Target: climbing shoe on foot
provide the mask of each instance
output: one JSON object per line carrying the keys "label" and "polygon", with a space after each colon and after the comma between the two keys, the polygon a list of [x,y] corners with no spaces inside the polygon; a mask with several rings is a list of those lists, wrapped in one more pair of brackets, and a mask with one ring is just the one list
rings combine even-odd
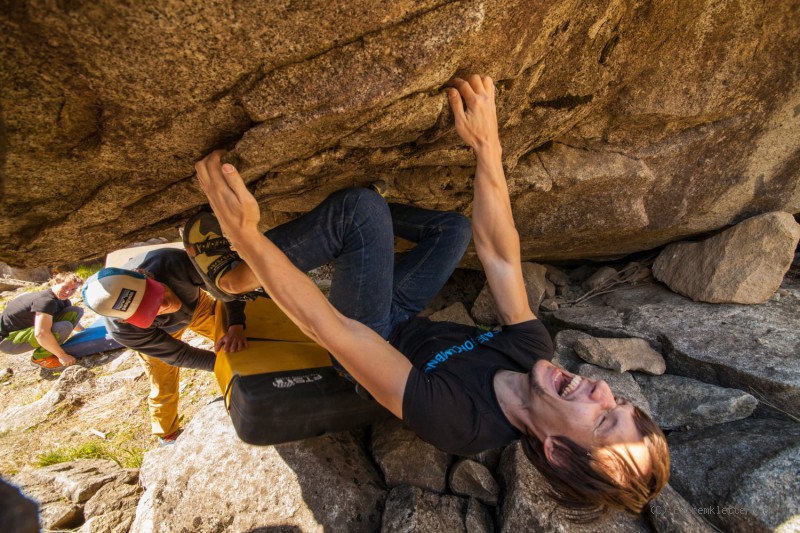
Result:
{"label": "climbing shoe on foot", "polygon": [[57,370],[65,367],[55,355],[50,355],[50,356],[38,359],[31,357],[31,363],[36,366],[50,370]]}
{"label": "climbing shoe on foot", "polygon": [[230,294],[222,290],[219,286],[219,281],[224,275],[242,262],[238,255],[232,248],[229,241],[224,236],[217,220],[213,213],[206,211],[201,211],[191,218],[184,227],[182,234],[184,247],[191,261],[204,280],[209,291],[216,299],[225,302],[237,300],[252,300],[259,296],[266,296],[265,292],[260,288],[245,294]]}

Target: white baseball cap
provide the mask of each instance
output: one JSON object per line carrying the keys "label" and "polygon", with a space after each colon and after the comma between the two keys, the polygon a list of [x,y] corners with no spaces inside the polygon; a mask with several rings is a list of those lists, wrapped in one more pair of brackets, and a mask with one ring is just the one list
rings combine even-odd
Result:
{"label": "white baseball cap", "polygon": [[162,284],[138,272],[119,268],[109,267],[99,271],[86,280],[82,293],[84,302],[90,309],[103,316],[121,319],[137,327],[146,328],[151,326],[163,301],[165,289]]}

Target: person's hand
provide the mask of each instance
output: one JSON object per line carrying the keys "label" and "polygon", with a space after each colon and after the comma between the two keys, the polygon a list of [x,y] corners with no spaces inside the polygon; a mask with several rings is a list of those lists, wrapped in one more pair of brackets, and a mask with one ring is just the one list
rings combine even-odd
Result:
{"label": "person's hand", "polygon": [[63,366],[69,366],[74,365],[77,361],[77,359],[70,355],[65,353],[66,354],[61,355],[57,355],[57,357]]}
{"label": "person's hand", "polygon": [[249,230],[256,230],[260,219],[260,210],[256,200],[246,187],[237,170],[230,164],[221,165],[220,158],[225,152],[221,150],[216,150],[194,165],[201,188],[207,197],[212,208],[224,232],[229,239],[235,240]]}
{"label": "person's hand", "polygon": [[500,148],[495,102],[495,91],[492,79],[487,76],[469,75],[466,80],[459,78],[453,78],[452,83],[453,87],[447,90],[450,105],[455,117],[455,127],[460,137],[476,151],[486,148]]}
{"label": "person's hand", "polygon": [[221,349],[223,349],[228,353],[235,353],[248,347],[248,344],[244,330],[243,325],[231,325],[228,328],[224,336],[217,341],[215,348],[216,353]]}

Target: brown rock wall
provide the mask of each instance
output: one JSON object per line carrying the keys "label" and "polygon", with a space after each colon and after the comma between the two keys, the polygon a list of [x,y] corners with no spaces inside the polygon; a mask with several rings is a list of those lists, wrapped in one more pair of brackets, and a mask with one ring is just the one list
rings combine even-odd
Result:
{"label": "brown rock wall", "polygon": [[0,258],[12,265],[54,265],[93,256],[157,234],[167,235],[205,201],[193,180],[193,162],[213,148],[228,147],[263,205],[266,224],[281,222],[309,209],[332,190],[384,178],[398,200],[470,214],[473,156],[455,135],[442,88],[452,75],[478,71],[497,80],[499,117],[506,165],[525,260],[568,259],[617,255],[654,247],[687,235],[711,231],[767,210],[800,211],[800,126],[796,118],[800,104],[799,6],[790,0],[767,3],[702,1],[681,4],[621,0],[544,2],[540,0],[383,2],[363,0],[324,3],[279,1],[182,3],[157,6],[111,2],[49,2],[32,0],[8,3],[0,17],[0,115],[2,182]]}

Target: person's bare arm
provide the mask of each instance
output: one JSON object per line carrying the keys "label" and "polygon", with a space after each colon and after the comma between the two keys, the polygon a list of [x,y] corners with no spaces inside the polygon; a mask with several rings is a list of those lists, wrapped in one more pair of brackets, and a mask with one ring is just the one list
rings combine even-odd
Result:
{"label": "person's bare arm", "polygon": [[448,89],[449,101],[455,116],[456,130],[463,140],[473,148],[477,161],[474,185],[473,214],[473,236],[478,256],[484,268],[500,319],[502,324],[513,324],[536,318],[530,308],[522,274],[519,236],[514,223],[509,195],[502,165],[502,152],[499,137],[495,105],[495,90],[491,78],[472,75],[465,80],[457,78],[452,81],[454,88]]}
{"label": "person's bare arm", "polygon": [[241,257],[250,267],[258,280],[274,301],[303,332],[334,355],[351,375],[372,394],[376,400],[398,417],[402,419],[402,402],[406,382],[411,369],[411,363],[401,354],[370,328],[339,313],[310,279],[293,265],[283,252],[261,233],[257,227],[260,216],[258,204],[247,189],[235,168],[228,164],[220,166],[221,152],[217,150],[195,165],[200,184],[226,235]]}
{"label": "person's bare arm", "polygon": [[57,357],[64,366],[69,366],[78,362],[74,357],[66,353],[61,347],[58,341],[52,333],[53,320],[53,316],[45,313],[36,312],[35,316],[34,329],[34,335],[39,345]]}

